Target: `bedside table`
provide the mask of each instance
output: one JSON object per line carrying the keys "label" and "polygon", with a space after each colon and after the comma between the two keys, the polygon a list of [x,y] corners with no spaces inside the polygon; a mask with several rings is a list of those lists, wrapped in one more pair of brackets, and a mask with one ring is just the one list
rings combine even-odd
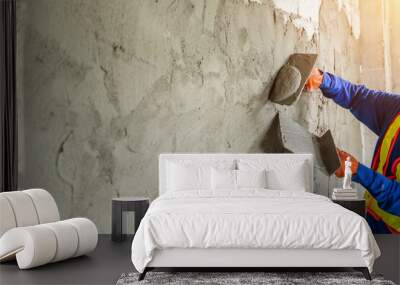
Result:
{"label": "bedside table", "polygon": [[334,200],[332,199],[333,202],[338,204],[345,208],[358,214],[363,217],[365,217],[365,212],[366,208],[365,205],[365,201],[364,199],[346,200]]}
{"label": "bedside table", "polygon": [[150,203],[150,199],[146,197],[121,197],[117,198],[112,198],[112,235],[111,237],[113,241],[123,241],[126,237],[126,221],[124,218],[123,212],[131,211],[135,211],[135,231],[137,231],[138,227],[148,208]]}

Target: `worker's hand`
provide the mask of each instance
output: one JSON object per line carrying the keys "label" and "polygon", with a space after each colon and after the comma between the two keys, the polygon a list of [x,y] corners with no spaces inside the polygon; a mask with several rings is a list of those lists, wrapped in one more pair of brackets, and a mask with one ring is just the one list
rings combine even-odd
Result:
{"label": "worker's hand", "polygon": [[350,160],[352,164],[351,166],[351,170],[353,175],[357,173],[359,164],[358,160],[355,157],[348,153],[339,149],[337,149],[337,151],[340,161],[341,167],[336,170],[335,175],[339,178],[340,178],[344,177],[345,169],[345,162],[348,157],[350,157]]}
{"label": "worker's hand", "polygon": [[323,72],[317,68],[313,68],[309,77],[306,82],[305,87],[307,91],[312,91],[319,88],[322,83],[323,79]]}

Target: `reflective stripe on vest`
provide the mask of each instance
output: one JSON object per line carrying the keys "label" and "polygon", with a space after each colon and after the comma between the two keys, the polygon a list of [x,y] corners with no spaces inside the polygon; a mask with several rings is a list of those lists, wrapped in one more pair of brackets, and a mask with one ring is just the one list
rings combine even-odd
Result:
{"label": "reflective stripe on vest", "polygon": [[391,230],[397,232],[395,233],[400,233],[400,217],[389,213],[381,209],[378,204],[376,199],[367,191],[365,191],[365,195],[364,196],[366,201],[367,207],[367,213],[368,211],[375,220],[382,220],[385,224],[391,228]]}
{"label": "reflective stripe on vest", "polygon": [[397,181],[400,181],[400,158],[397,158],[394,162],[392,168],[392,173],[394,177],[395,177]]}
{"label": "reflective stripe on vest", "polygon": [[400,181],[400,164],[398,164],[396,168],[395,177],[396,175],[396,180],[399,181]]}
{"label": "reflective stripe on vest", "polygon": [[387,167],[393,147],[396,142],[399,133],[400,123],[400,114],[395,117],[395,118],[389,126],[382,141],[379,151],[379,163],[377,168],[376,171],[384,175],[386,174]]}
{"label": "reflective stripe on vest", "polygon": [[[398,114],[389,126],[385,134],[380,146],[377,150],[375,156],[373,160],[373,169],[379,173],[386,176],[386,174],[391,154],[393,148],[396,143],[400,130],[400,114]],[[387,212],[380,208],[376,199],[366,190],[364,197],[366,201],[367,211],[374,219],[378,220],[382,220],[387,226],[390,231],[394,233],[400,233],[400,217]],[[393,167],[392,171],[395,176],[397,181],[400,181],[400,164],[398,164]]]}

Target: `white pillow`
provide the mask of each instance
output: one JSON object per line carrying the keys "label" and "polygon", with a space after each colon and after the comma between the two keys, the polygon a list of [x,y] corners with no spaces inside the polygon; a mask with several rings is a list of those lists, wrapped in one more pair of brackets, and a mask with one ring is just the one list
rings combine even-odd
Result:
{"label": "white pillow", "polygon": [[266,170],[267,182],[267,189],[278,190],[303,191],[310,191],[312,181],[309,181],[310,174],[309,171],[311,171],[309,165],[306,161],[302,160],[275,158],[277,159],[240,159],[238,162],[238,168],[241,170]]}
{"label": "white pillow", "polygon": [[216,190],[219,189],[226,189],[235,190],[236,188],[236,170],[224,169],[218,169],[212,168],[211,175],[211,179],[212,189]]}
{"label": "white pillow", "polygon": [[306,184],[307,186],[305,167],[303,166],[296,167],[283,170],[285,171],[275,169],[267,171],[267,175],[268,187],[269,189],[278,190],[303,191],[304,193],[306,190]]}
{"label": "white pillow", "polygon": [[198,189],[211,189],[211,167],[205,166],[192,166],[177,164],[172,162],[168,162],[167,189],[173,191],[180,191]]}
{"label": "white pillow", "polygon": [[266,188],[267,182],[266,170],[233,170],[215,169],[213,168],[211,172],[212,190],[224,189],[237,190],[241,188]]}
{"label": "white pillow", "polygon": [[237,188],[267,188],[267,172],[264,168],[263,170],[236,170],[237,182]]}

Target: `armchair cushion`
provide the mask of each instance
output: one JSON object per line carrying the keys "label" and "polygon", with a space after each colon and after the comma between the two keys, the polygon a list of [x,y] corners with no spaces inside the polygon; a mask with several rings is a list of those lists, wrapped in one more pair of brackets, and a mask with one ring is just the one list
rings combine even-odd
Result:
{"label": "armchair cushion", "polygon": [[2,219],[0,223],[0,236],[10,229],[16,227],[22,227],[58,221],[60,220],[59,212],[56,203],[50,193],[42,189],[30,189],[28,190],[20,191],[4,192],[0,193],[0,211]]}
{"label": "armchair cushion", "polygon": [[16,222],[12,207],[11,206],[10,202],[4,196],[0,195],[0,237],[6,232],[11,229],[17,227]]}
{"label": "armchair cushion", "polygon": [[6,232],[0,239],[0,261],[12,259],[15,256],[20,269],[26,269],[78,256],[83,255],[93,250],[97,244],[98,234],[96,226],[89,220],[85,218],[76,218],[52,223],[24,227],[20,227],[14,228]]}
{"label": "armchair cushion", "polygon": [[60,217],[57,205],[54,199],[50,193],[45,190],[41,189],[30,189],[21,191],[26,194],[30,197],[34,204],[38,219],[39,224],[49,223],[52,222],[59,221]]}
{"label": "armchair cushion", "polygon": [[17,227],[22,227],[35,225],[40,223],[36,211],[35,206],[30,196],[22,191],[14,191],[12,192],[4,192],[0,194],[6,198],[10,205],[13,212],[13,217],[15,220]]}

